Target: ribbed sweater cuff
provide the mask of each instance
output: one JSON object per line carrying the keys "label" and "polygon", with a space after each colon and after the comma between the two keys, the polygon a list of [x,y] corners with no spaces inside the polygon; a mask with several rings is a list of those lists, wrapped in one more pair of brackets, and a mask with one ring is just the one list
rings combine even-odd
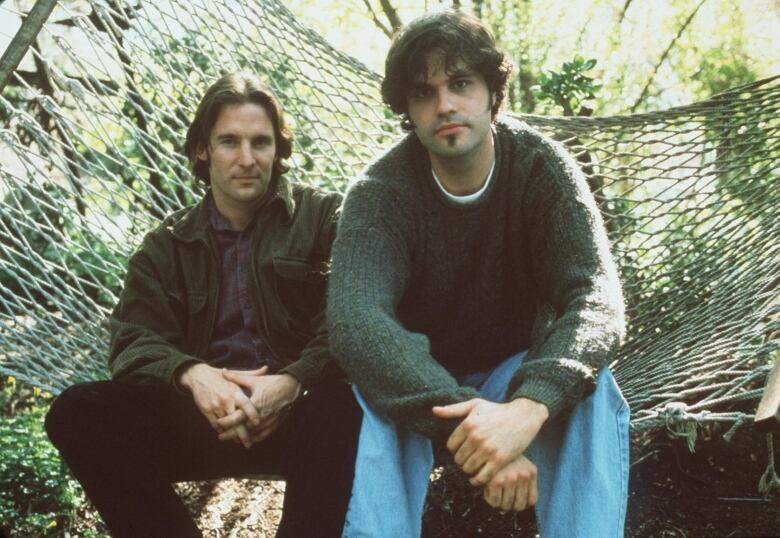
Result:
{"label": "ribbed sweater cuff", "polygon": [[523,383],[512,395],[511,399],[526,398],[543,404],[548,408],[549,414],[548,420],[552,419],[565,410],[569,403],[565,393],[559,384],[551,380],[542,378],[526,378]]}

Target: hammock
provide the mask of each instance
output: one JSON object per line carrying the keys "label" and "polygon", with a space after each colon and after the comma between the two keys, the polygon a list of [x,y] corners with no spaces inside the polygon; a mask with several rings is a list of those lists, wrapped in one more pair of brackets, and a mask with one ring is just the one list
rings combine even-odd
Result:
{"label": "hammock", "polygon": [[[202,193],[177,150],[204,88],[223,72],[242,69],[260,73],[280,97],[296,131],[292,179],[341,190],[364,164],[402,134],[397,121],[382,107],[378,90],[380,77],[300,24],[278,0],[134,2],[109,1],[77,4],[88,11],[74,12],[63,2],[46,21],[39,35],[53,44],[43,53],[31,46],[33,64],[16,69],[0,96],[0,245],[0,372],[56,393],[74,382],[106,377],[107,315],[118,296],[128,257],[163,215],[195,201]],[[780,271],[780,84],[777,77],[725,92],[697,104],[648,114],[600,118],[522,116],[524,120],[567,144],[583,165],[605,219],[625,288],[630,335],[611,366],[633,409],[632,427],[640,431],[664,425],[683,434],[703,421],[743,423],[751,417],[780,341]]]}

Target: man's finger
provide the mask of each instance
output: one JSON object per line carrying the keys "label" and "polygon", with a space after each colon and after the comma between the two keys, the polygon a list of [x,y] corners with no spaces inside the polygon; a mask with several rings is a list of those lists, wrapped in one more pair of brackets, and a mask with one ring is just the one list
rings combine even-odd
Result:
{"label": "man's finger", "polygon": [[278,415],[263,415],[259,420],[257,424],[250,425],[248,428],[250,435],[254,435],[254,434],[263,430],[273,425],[278,419]]}
{"label": "man's finger", "polygon": [[225,430],[221,426],[218,421],[229,414],[225,409],[219,406],[215,406],[210,413],[213,418],[212,426],[219,432],[223,432]]}
{"label": "man's finger", "polygon": [[[239,427],[237,427],[224,431],[218,435],[218,439],[222,441],[231,440],[237,443],[243,444],[243,441],[239,437]],[[244,430],[247,431],[247,437],[251,440],[251,435],[244,426]]]}
{"label": "man's finger", "polygon": [[216,424],[222,429],[219,431],[224,431],[231,430],[246,420],[246,416],[244,413],[243,409],[238,409],[233,412],[221,418],[216,419]]}
{"label": "man's finger", "polygon": [[255,424],[259,422],[260,418],[256,409],[251,399],[241,392],[241,394],[236,397],[236,403],[245,416],[248,420],[250,424]]}
{"label": "man's finger", "polygon": [[518,489],[516,484],[510,484],[502,488],[502,493],[501,500],[500,509],[504,511],[508,511],[512,510],[515,504],[516,498],[518,494],[517,489]]}
{"label": "man's finger", "polygon": [[262,441],[269,437],[275,431],[278,426],[278,421],[273,421],[267,426],[257,431],[252,433],[251,438],[254,443],[257,443]]}
{"label": "man's finger", "polygon": [[531,487],[531,482],[521,482],[516,485],[515,497],[512,508],[516,511],[522,511],[526,509],[529,505],[528,501],[529,499],[529,490]]}
{"label": "man's finger", "polygon": [[[466,438],[454,452],[453,450],[454,459],[455,463],[462,468],[467,461],[474,456],[476,447]],[[447,447],[452,451],[448,440]],[[476,460],[472,465],[477,464]],[[455,444],[453,441],[453,448]]]}
{"label": "man's finger", "polygon": [[219,433],[223,432],[223,428],[220,425],[218,421],[219,420],[215,414],[210,412],[203,412],[204,415],[213,429]]}
{"label": "man's finger", "polygon": [[454,456],[459,451],[462,445],[468,438],[468,433],[465,428],[463,423],[459,424],[449,437],[446,443],[447,448]]}
{"label": "man's finger", "polygon": [[489,485],[484,488],[483,492],[483,496],[488,505],[492,507],[496,508],[500,506],[501,498],[501,488],[489,484]]}
{"label": "man's finger", "polygon": [[[469,472],[464,464],[464,471],[468,474],[472,474],[478,470],[475,476],[470,479],[472,485],[480,486],[488,483],[498,471],[495,464],[492,463],[489,459],[485,459],[484,463],[481,467],[476,467],[473,471]],[[468,460],[467,465],[471,463],[471,460]],[[472,457],[473,461],[476,458]]]}
{"label": "man's finger", "polygon": [[[248,433],[245,426],[242,423],[234,428],[235,433],[245,448],[251,447],[251,441]],[[236,411],[236,401],[233,399],[228,399],[226,403],[223,416],[230,415]],[[241,396],[245,397],[242,393]]]}
{"label": "man's finger", "polygon": [[245,371],[241,373],[244,373],[245,375],[252,376],[260,376],[265,375],[269,372],[269,367],[266,365],[257,369]]}
{"label": "man's finger", "polygon": [[467,416],[478,402],[478,399],[474,399],[445,406],[435,406],[432,408],[435,415],[441,418],[459,418]]}
{"label": "man's finger", "polygon": [[235,428],[228,430],[224,431],[218,435],[218,439],[222,441],[231,440],[238,442],[241,442],[238,438],[236,433]]}
{"label": "man's finger", "polygon": [[238,425],[231,428],[225,428],[218,436],[219,440],[233,440],[237,442],[242,442],[238,435],[239,435],[240,430],[239,426],[243,427],[247,433],[247,437],[251,439],[255,431],[258,431],[263,428],[257,428],[253,429],[248,427],[246,423],[242,423]]}
{"label": "man's finger", "polygon": [[534,475],[532,478],[528,493],[527,506],[535,506],[538,500],[538,490],[537,475]]}
{"label": "man's finger", "polygon": [[234,429],[236,435],[239,439],[244,447],[248,449],[252,446],[252,441],[245,426],[241,424]]}
{"label": "man's finger", "polygon": [[255,376],[247,375],[244,373],[226,369],[222,369],[222,374],[223,378],[233,383],[249,388],[251,388],[251,384]]}

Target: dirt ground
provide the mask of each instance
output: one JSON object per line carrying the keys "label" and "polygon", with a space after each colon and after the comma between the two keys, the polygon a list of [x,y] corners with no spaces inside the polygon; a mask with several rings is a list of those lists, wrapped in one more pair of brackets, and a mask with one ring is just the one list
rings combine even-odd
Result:
{"label": "dirt ground", "polygon": [[[660,432],[633,437],[626,536],[632,538],[749,537],[780,536],[780,490],[768,496],[760,495],[757,487],[768,460],[766,436],[744,425],[730,443],[723,440],[724,427],[711,426],[701,430],[694,454],[690,453],[685,442]],[[272,537],[280,516],[284,485],[280,482],[262,482],[246,480],[227,480],[218,482],[190,483],[178,486],[180,493],[198,521],[205,536],[217,538]],[[480,494],[461,479],[456,469],[445,469],[434,476],[424,522],[424,536],[428,538],[505,537],[528,538],[537,536],[532,512],[513,515],[499,513],[489,508],[481,499]],[[94,514],[84,513],[82,523],[92,527],[95,522]],[[780,455],[775,447],[776,462],[780,468]],[[76,527],[74,534],[81,534]]]}

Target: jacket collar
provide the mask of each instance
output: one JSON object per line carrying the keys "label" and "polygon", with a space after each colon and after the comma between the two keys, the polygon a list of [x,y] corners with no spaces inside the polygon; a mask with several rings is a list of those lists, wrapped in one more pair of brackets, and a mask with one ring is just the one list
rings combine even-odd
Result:
{"label": "jacket collar", "polygon": [[[211,195],[210,188],[206,194],[195,206],[175,213],[166,219],[167,227],[175,237],[185,242],[198,241],[207,241],[210,227],[208,199]],[[269,199],[257,211],[269,211],[272,206],[281,205],[284,209],[287,223],[291,220],[295,211],[295,202],[292,191],[292,187],[286,177],[282,174],[272,185],[273,190]]]}

